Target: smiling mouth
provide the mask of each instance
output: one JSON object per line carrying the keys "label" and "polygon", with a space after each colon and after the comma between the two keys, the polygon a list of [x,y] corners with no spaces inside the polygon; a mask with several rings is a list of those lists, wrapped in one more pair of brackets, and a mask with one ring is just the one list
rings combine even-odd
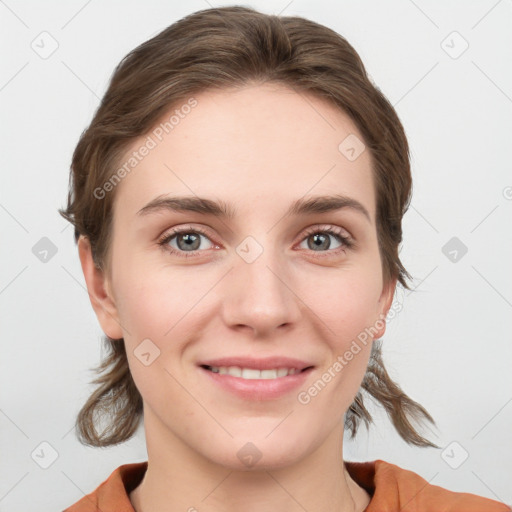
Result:
{"label": "smiling mouth", "polygon": [[261,379],[263,380],[278,379],[301,373],[313,368],[312,365],[301,370],[296,368],[292,368],[282,367],[278,368],[261,370],[252,368],[245,368],[237,366],[223,366],[217,367],[205,365],[201,365],[201,367],[214,373],[217,373],[221,375],[228,375],[248,380]]}

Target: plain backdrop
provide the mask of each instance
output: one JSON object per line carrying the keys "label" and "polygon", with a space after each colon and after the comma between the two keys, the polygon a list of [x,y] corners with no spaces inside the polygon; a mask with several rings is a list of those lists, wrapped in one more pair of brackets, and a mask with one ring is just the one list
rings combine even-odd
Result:
{"label": "plain backdrop", "polygon": [[[512,99],[512,5],[510,1],[339,1],[267,0],[245,4],[267,13],[303,16],[326,25],[345,36],[361,56],[372,79],[394,105],[406,129],[411,148],[414,189],[412,204],[404,219],[404,241],[400,257],[414,279],[412,292],[400,290],[396,297],[403,309],[389,324],[384,340],[384,358],[390,373],[411,397],[423,404],[436,419],[438,427],[427,433],[442,449],[421,449],[406,445],[395,432],[383,412],[375,411],[376,423],[367,434],[363,428],[354,440],[345,439],[346,460],[383,459],[418,473],[434,484],[512,503],[512,343],[512,175],[511,171]],[[233,3],[196,1],[7,1],[0,2],[1,61],[0,74],[1,141],[0,244],[1,371],[0,376],[0,511],[60,511],[97,487],[120,464],[147,460],[142,428],[130,442],[106,450],[83,447],[72,430],[76,415],[90,392],[91,369],[99,363],[102,333],[89,301],[70,226],[56,211],[65,204],[71,155],[80,135],[90,121],[114,68],[126,53],[186,14],[205,8]],[[42,243],[51,248],[45,262],[37,255]]]}

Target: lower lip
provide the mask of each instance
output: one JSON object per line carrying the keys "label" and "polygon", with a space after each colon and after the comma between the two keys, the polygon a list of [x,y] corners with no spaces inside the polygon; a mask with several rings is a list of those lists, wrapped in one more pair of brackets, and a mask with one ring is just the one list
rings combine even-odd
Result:
{"label": "lower lip", "polygon": [[202,367],[198,367],[202,372],[207,374],[212,380],[224,389],[246,400],[268,400],[280,398],[303,384],[311,372],[314,368],[307,369],[299,373],[273,379],[245,379],[226,374],[215,373]]}

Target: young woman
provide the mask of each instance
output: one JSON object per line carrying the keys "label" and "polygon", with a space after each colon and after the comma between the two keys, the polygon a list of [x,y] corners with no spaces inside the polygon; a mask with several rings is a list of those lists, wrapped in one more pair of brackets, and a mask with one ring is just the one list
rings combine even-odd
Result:
{"label": "young woman", "polygon": [[360,424],[373,421],[363,401],[362,390],[383,405],[403,440],[419,446],[436,446],[414,429],[410,419],[434,422],[426,410],[410,398],[387,375],[379,349],[397,283],[407,288],[408,275],[397,254],[402,235],[401,221],[410,201],[411,181],[407,139],[393,107],[368,78],[360,58],[346,40],[328,28],[302,18],[269,16],[242,6],[203,10],[180,20],[130,53],[118,66],[94,119],[79,141],[72,161],[72,186],[63,216],[73,223],[82,266],[90,297],[110,349],[95,391],[79,414],[77,425],[81,442],[94,446],[109,446],[129,439],[143,418],[149,461],[119,466],[96,490],[68,508],[66,512],[229,511],[306,510],[310,512],[341,511],[508,511],[509,506],[471,494],[455,493],[427,483],[421,476],[384,461],[343,462],[343,430],[355,433]]}

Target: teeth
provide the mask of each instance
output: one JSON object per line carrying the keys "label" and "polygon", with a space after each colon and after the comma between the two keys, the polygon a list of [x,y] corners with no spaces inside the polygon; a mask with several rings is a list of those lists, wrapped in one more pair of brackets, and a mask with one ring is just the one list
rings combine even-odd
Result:
{"label": "teeth", "polygon": [[235,366],[231,366],[229,367],[208,367],[213,373],[225,374],[246,379],[273,379],[283,377],[297,373],[301,371],[294,368],[282,368],[261,370],[249,368],[242,368]]}

